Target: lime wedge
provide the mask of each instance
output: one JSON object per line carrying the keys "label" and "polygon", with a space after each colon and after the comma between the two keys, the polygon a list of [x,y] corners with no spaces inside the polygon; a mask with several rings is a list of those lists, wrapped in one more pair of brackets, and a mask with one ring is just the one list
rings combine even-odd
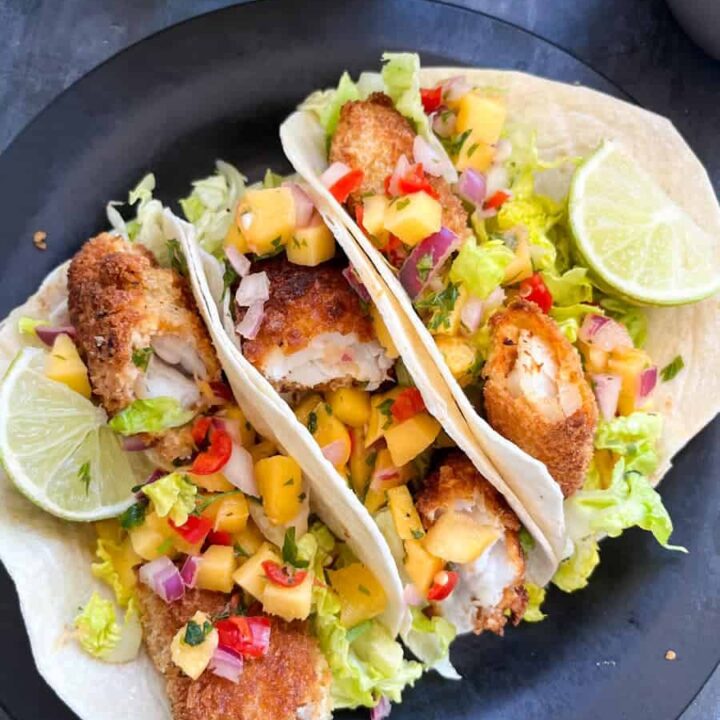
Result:
{"label": "lime wedge", "polygon": [[44,351],[26,347],[15,358],[0,386],[0,461],[17,488],[34,503],[51,514],[73,521],[92,521],[116,516],[133,503],[132,487],[138,483],[144,469],[122,449],[115,434],[106,426],[105,412],[65,385],[49,379],[42,374]]}
{"label": "lime wedge", "polygon": [[569,218],[578,253],[602,285],[632,301],[655,305],[674,305],[696,301],[713,294],[720,288],[720,256],[716,240],[701,229],[685,211],[673,202],[651,177],[613,143],[605,142],[576,172],[573,178],[569,198]]}

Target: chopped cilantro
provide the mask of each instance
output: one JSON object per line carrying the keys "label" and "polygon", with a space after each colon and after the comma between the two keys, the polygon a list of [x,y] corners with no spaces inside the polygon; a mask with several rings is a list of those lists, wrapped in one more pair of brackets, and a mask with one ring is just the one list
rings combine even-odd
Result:
{"label": "chopped cilantro", "polygon": [[365,595],[370,596],[371,594],[370,590],[365,586],[361,584],[358,585],[358,590]]}
{"label": "chopped cilantro", "polygon": [[395,205],[397,211],[401,211],[402,210],[410,204],[410,198],[406,197],[396,201]]}
{"label": "chopped cilantro", "polygon": [[153,352],[151,347],[144,348],[136,349],[132,351],[132,361],[135,366],[144,371],[148,369],[147,368]]}
{"label": "chopped cilantro", "polygon": [[271,241],[271,244],[274,249],[277,250],[282,246],[282,239],[279,235]]}
{"label": "chopped cilantro", "polygon": [[428,252],[420,257],[420,258],[416,264],[416,269],[418,277],[423,281],[427,280],[429,274],[433,268],[433,256],[431,252]]}
{"label": "chopped cilantro", "polygon": [[535,547],[535,540],[530,534],[525,527],[521,527],[519,534],[519,539],[521,546],[523,550],[526,555]]}
{"label": "chopped cilantro", "polygon": [[324,405],[326,413],[329,415],[332,415],[333,413],[332,408],[329,403],[325,403]]}
{"label": "chopped cilantro", "polygon": [[459,295],[458,285],[450,282],[443,290],[431,294],[415,303],[416,308],[421,309],[432,310],[433,314],[429,321],[428,326],[429,330],[435,330],[441,327],[450,328],[450,315],[452,312]]}
{"label": "chopped cilantro", "polygon": [[667,382],[673,379],[684,367],[684,361],[682,356],[678,355],[667,365],[661,370],[661,377],[663,382]]}
{"label": "chopped cilantro", "polygon": [[84,486],[85,490],[85,494],[88,495],[89,491],[89,487],[91,479],[90,467],[90,463],[91,462],[87,461],[82,464],[78,471],[78,478]]}
{"label": "chopped cilantro", "polygon": [[377,456],[377,451],[373,450],[373,451],[369,453],[365,460],[366,464],[370,467],[373,467],[375,463]]}
{"label": "chopped cilantro", "polygon": [[392,408],[394,404],[394,400],[392,398],[388,398],[378,405],[378,410],[387,418],[383,426],[383,430],[389,428],[392,424],[393,420],[392,415]]}
{"label": "chopped cilantro", "polygon": [[306,499],[307,496],[305,492],[303,492],[298,495],[298,499],[301,503],[302,502]]}
{"label": "chopped cilantro", "polygon": [[173,542],[171,538],[167,538],[156,548],[156,552],[160,555],[164,554],[171,550],[173,546]]}
{"label": "chopped cilantro", "polygon": [[298,550],[295,535],[295,527],[290,527],[285,533],[282,550],[282,554],[283,562],[295,568],[306,568],[310,565],[308,561],[298,557]]}
{"label": "chopped cilantro", "polygon": [[284,482],[283,485],[284,487],[291,486],[294,484],[294,480],[295,479],[291,478]]}
{"label": "chopped cilantro", "polygon": [[175,271],[184,276],[188,276],[188,268],[186,259],[183,254],[178,240],[174,239],[167,240],[167,246],[170,258],[170,265]]}
{"label": "chopped cilantro", "polygon": [[460,151],[467,138],[469,137],[471,130],[469,129],[461,134],[452,136],[450,138],[440,139],[447,153],[452,157],[457,155]]}
{"label": "chopped cilantro", "polygon": [[230,263],[225,263],[225,267],[223,277],[223,292],[222,297],[224,298],[225,295],[238,278],[238,275]]}
{"label": "chopped cilantro", "polygon": [[247,552],[242,546],[237,543],[236,542],[233,546],[234,555],[237,557],[250,557],[250,553]]}
{"label": "chopped cilantro", "polygon": [[[197,503],[195,509],[192,514],[197,515],[201,514],[205,509],[218,500],[224,497],[236,495],[242,492],[238,490],[225,491],[227,492],[214,493],[209,496],[198,496],[197,498],[200,502]],[[252,495],[248,497],[252,499]]]}
{"label": "chopped cilantro", "polygon": [[186,626],[185,634],[183,638],[184,643],[190,646],[197,646],[201,644],[212,630],[213,626],[211,622],[206,620],[202,625],[202,626],[193,620],[189,620]]}
{"label": "chopped cilantro", "polygon": [[147,509],[147,503],[139,502],[131,506],[121,514],[119,520],[121,527],[127,530],[140,526],[144,522]]}
{"label": "chopped cilantro", "polygon": [[467,157],[470,158],[475,152],[478,148],[479,147],[479,143],[473,143],[469,148],[467,153]]}
{"label": "chopped cilantro", "polygon": [[313,411],[308,414],[307,428],[312,435],[317,431],[317,414]]}
{"label": "chopped cilantro", "polygon": [[411,533],[414,539],[418,540],[424,537],[425,535],[424,531],[415,529],[414,528],[411,532]]}

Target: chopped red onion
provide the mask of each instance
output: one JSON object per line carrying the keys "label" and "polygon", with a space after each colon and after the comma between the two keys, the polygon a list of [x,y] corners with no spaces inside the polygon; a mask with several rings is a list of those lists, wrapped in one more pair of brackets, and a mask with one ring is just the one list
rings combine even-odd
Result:
{"label": "chopped red onion", "polygon": [[413,145],[413,155],[416,163],[421,163],[425,172],[430,175],[440,177],[445,175],[449,172],[455,172],[452,164],[446,154],[433,147],[422,136],[418,135],[414,138]]}
{"label": "chopped red onion", "polygon": [[232,451],[229,460],[222,469],[223,474],[231,484],[241,490],[246,494],[258,498],[260,494],[258,490],[254,475],[254,466],[252,457],[249,452],[238,443],[233,440],[232,447]]}
{"label": "chopped red onion", "polygon": [[339,465],[345,456],[345,443],[341,440],[336,440],[322,447],[321,451],[324,457],[333,465]]}
{"label": "chopped red onion", "polygon": [[138,452],[146,450],[149,446],[144,436],[142,435],[129,435],[121,438],[121,444],[123,449],[127,452]]}
{"label": "chopped red onion", "polygon": [[346,175],[351,172],[351,168],[344,163],[334,162],[323,172],[319,179],[324,186],[328,189],[332,187],[342,178]]}
{"label": "chopped red onion", "polygon": [[[442,227],[438,232],[426,238],[413,249],[401,268],[399,278],[412,300],[416,298],[433,278],[446,260],[459,245],[460,239],[449,229]],[[422,261],[422,267],[418,267]]]}
{"label": "chopped red onion", "polygon": [[243,657],[231,648],[226,646],[219,645],[214,651],[209,664],[209,668],[213,674],[226,679],[236,684],[238,682],[243,670]]}
{"label": "chopped red onion", "polygon": [[413,583],[409,583],[404,586],[403,593],[403,600],[407,605],[416,607],[421,606],[424,602],[424,600],[417,588]]}
{"label": "chopped red onion", "polygon": [[40,325],[35,328],[35,332],[38,338],[45,344],[51,347],[58,336],[63,334],[68,335],[73,341],[76,337],[76,331],[75,327],[70,325],[64,326],[58,326]]}
{"label": "chopped red onion", "polygon": [[486,195],[486,180],[483,174],[471,168],[467,168],[461,174],[456,187],[457,193],[464,199],[477,207],[481,207]]}
{"label": "chopped red onion", "polygon": [[341,272],[343,276],[352,288],[364,302],[371,303],[371,298],[367,289],[360,279],[352,265],[350,265]]}
{"label": "chopped red onion", "polygon": [[594,390],[600,412],[602,416],[605,420],[610,420],[615,417],[621,388],[622,380],[620,376],[609,374],[597,374],[590,376],[593,382]]}
{"label": "chopped red onion", "polygon": [[641,371],[638,387],[637,404],[640,405],[646,401],[655,388],[658,380],[658,368],[654,366]]}
{"label": "chopped red onion", "polygon": [[286,181],[283,186],[289,188],[293,196],[295,211],[295,226],[298,228],[303,228],[309,225],[313,214],[314,208],[313,202],[304,189],[298,183]]}
{"label": "chopped red onion", "polygon": [[455,134],[455,129],[457,117],[454,113],[447,109],[442,108],[434,114],[432,121],[432,127],[435,134],[442,138],[448,138]]}
{"label": "chopped red onion", "polygon": [[583,341],[593,345],[607,352],[620,348],[633,348],[633,342],[625,326],[618,322],[605,316],[596,314],[587,314],[579,331],[579,338]]}
{"label": "chopped red onion", "polygon": [[484,309],[484,302],[476,297],[470,297],[463,306],[461,312],[461,322],[470,333],[476,332],[482,320]]}
{"label": "chopped red onion", "polygon": [[242,278],[235,295],[236,304],[240,307],[249,307],[255,303],[268,301],[270,295],[269,290],[269,280],[266,272],[262,272],[249,274]]}
{"label": "chopped red onion", "polygon": [[247,310],[243,318],[236,327],[236,332],[241,336],[248,339],[254,339],[258,334],[264,318],[264,302],[260,301],[252,304]]}
{"label": "chopped red onion", "polygon": [[197,577],[202,559],[200,556],[189,555],[186,559],[180,571],[180,575],[185,586],[189,588],[194,588],[196,583]]}
{"label": "chopped red onion", "polygon": [[382,696],[374,707],[370,710],[370,720],[384,720],[391,714],[391,704],[388,698],[384,696]]}
{"label": "chopped red onion", "polygon": [[233,245],[229,245],[225,247],[226,257],[237,274],[241,277],[247,276],[251,267],[251,261],[244,255]]}
{"label": "chopped red onion", "polygon": [[442,83],[443,91],[443,97],[446,102],[452,102],[458,100],[472,90],[472,86],[464,76],[455,76],[446,80]]}
{"label": "chopped red onion", "polygon": [[139,579],[156,593],[166,603],[173,602],[183,597],[185,588],[181,575],[177,568],[168,557],[163,556],[143,565],[139,571]]}
{"label": "chopped red onion", "polygon": [[398,159],[387,188],[387,193],[393,197],[400,196],[402,193],[400,189],[399,182],[402,177],[405,176],[411,165],[407,157],[403,154]]}

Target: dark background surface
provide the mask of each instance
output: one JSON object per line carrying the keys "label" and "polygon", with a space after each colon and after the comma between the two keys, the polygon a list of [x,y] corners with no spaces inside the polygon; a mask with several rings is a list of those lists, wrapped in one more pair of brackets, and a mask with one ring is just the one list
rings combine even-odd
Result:
{"label": "dark background surface", "polygon": [[[502,18],[563,47],[608,77],[640,104],[670,117],[705,163],[717,187],[720,179],[720,63],[707,57],[685,37],[661,0],[467,0],[455,3]],[[0,150],[4,149],[25,123],[61,91],[88,70],[126,46],[162,28],[197,14],[232,3],[218,1],[131,0],[122,2],[107,0],[6,0],[0,3]],[[685,714],[682,720],[715,720],[720,717],[720,679],[717,674]],[[0,598],[1,623],[20,622],[14,596]],[[12,675],[14,668],[2,666],[0,674]]]}

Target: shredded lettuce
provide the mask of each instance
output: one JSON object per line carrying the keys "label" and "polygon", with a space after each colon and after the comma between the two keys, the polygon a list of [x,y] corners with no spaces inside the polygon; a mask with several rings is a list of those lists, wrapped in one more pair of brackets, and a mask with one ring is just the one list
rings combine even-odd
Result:
{"label": "shredded lettuce", "polygon": [[591,537],[580,539],[574,543],[573,554],[562,562],[558,568],[552,580],[553,584],[563,591],[569,593],[586,587],[590,576],[599,562],[598,542]]}
{"label": "shredded lettuce", "polygon": [[50,325],[50,321],[31,318],[26,316],[24,316],[18,319],[17,327],[18,331],[21,335],[36,336],[36,331],[37,327]]}
{"label": "shredded lettuce", "polygon": [[584,303],[580,303],[564,307],[553,306],[550,311],[550,315],[556,322],[559,328],[571,343],[575,343],[578,338],[578,332],[585,315],[591,313],[602,314],[602,312],[597,306]]}
{"label": "shredded lettuce", "polygon": [[193,182],[193,190],[189,196],[180,200],[180,205],[187,220],[195,226],[198,242],[207,252],[214,253],[219,250],[232,222],[236,206],[245,191],[246,178],[231,164],[218,160],[216,164],[216,174]]}
{"label": "shredded lettuce", "polygon": [[545,600],[546,590],[532,583],[526,582],[525,587],[528,597],[528,604],[522,619],[527,622],[535,623],[544,620],[546,616],[541,610],[541,606]]}
{"label": "shredded lettuce", "polygon": [[99,561],[92,564],[91,569],[94,576],[108,584],[112,589],[119,604],[123,607],[127,607],[133,598],[137,581],[133,568],[142,562],[141,558],[135,553],[128,537],[120,543],[109,539],[98,538],[96,549],[96,555]]}
{"label": "shredded lettuce", "polygon": [[121,435],[130,435],[147,432],[152,433],[161,432],[169,428],[181,426],[189,422],[196,415],[192,411],[184,410],[177,399],[170,397],[159,397],[148,399],[140,399],[136,400],[109,421],[110,428]]}
{"label": "shredded lettuce", "polygon": [[457,283],[462,282],[469,293],[481,299],[486,299],[494,289],[498,287],[503,279],[506,266],[513,260],[514,256],[511,250],[500,240],[491,240],[480,245],[473,237],[465,241],[452,264],[449,276],[451,281]]}
{"label": "shredded lettuce", "polygon": [[543,280],[553,296],[553,304],[564,307],[585,303],[591,303],[593,299],[593,289],[585,268],[577,266],[560,275],[551,270],[542,273]]}
{"label": "shredded lettuce", "polygon": [[137,610],[134,601],[130,601],[122,625],[115,606],[112,601],[102,597],[95,591],[75,618],[74,623],[77,639],[82,648],[93,657],[111,663],[123,663],[133,660],[139,653],[142,637],[142,631]]}
{"label": "shredded lettuce", "polygon": [[635,412],[628,416],[614,418],[609,421],[601,422],[596,432],[595,445],[596,449],[607,449],[624,458],[626,471],[649,475],[656,469],[659,461],[656,446],[662,434],[662,415],[644,412]]}
{"label": "shredded lettuce", "polygon": [[644,311],[640,308],[632,306],[620,299],[612,297],[606,297],[600,300],[600,306],[607,311],[608,315],[614,319],[622,323],[628,331],[633,341],[635,347],[642,348],[646,342],[648,330],[648,324],[647,317]]}
{"label": "shredded lettuce", "polygon": [[173,472],[143,487],[143,492],[152,502],[157,514],[161,517],[169,516],[173,523],[179,526],[186,522],[190,513],[195,509],[195,501],[197,493],[197,487],[187,479],[187,475],[177,472]]}
{"label": "shredded lettuce", "polygon": [[440,616],[428,617],[419,608],[411,607],[412,621],[410,627],[404,635],[403,640],[410,651],[428,668],[436,669],[440,675],[448,679],[462,679],[449,660],[449,648],[457,633],[456,629],[452,623]]}

